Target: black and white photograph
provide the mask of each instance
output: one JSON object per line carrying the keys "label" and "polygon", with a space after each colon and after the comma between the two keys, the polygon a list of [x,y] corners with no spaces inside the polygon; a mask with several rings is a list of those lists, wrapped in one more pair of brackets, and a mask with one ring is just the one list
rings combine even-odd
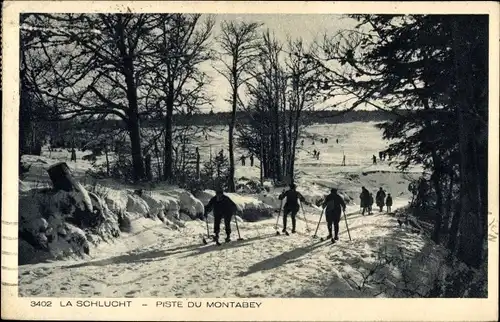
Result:
{"label": "black and white photograph", "polygon": [[498,106],[490,107],[490,44],[491,20],[488,14],[285,13],[111,12],[82,12],[75,8],[69,12],[23,12],[19,14],[18,189],[17,238],[18,296],[33,298],[82,298],[86,307],[118,305],[108,298],[230,298],[234,300],[213,302],[213,307],[257,307],[260,303],[239,299],[272,298],[489,298],[488,242],[497,242],[498,218],[491,216],[488,166],[490,141],[491,107],[498,122]]}

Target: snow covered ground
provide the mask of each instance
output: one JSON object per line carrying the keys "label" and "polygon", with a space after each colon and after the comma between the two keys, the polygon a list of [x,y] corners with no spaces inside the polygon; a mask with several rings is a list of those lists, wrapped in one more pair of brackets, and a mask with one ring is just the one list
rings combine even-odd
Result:
{"label": "snow covered ground", "polygon": [[[406,173],[400,173],[386,161],[372,165],[371,156],[384,148],[387,143],[382,140],[380,131],[370,123],[350,123],[334,125],[316,125],[308,128],[308,134],[298,155],[298,189],[310,201],[317,200],[327,193],[331,187],[337,187],[350,201],[347,208],[347,217],[352,239],[350,242],[343,218],[340,228],[340,241],[334,245],[311,238],[321,213],[317,208],[304,206],[305,213],[299,213],[297,234],[289,236],[275,236],[275,217],[255,222],[237,221],[244,241],[235,241],[238,235],[233,221],[232,242],[219,247],[212,244],[203,245],[200,238],[207,232],[204,222],[187,218],[168,226],[162,221],[138,217],[134,222],[134,229],[113,240],[97,245],[84,260],[67,259],[19,266],[19,291],[21,296],[141,297],[398,297],[416,296],[430,286],[445,252],[433,244],[425,234],[414,234],[408,228],[399,228],[394,214],[380,213],[375,209],[373,215],[360,216],[358,196],[362,185],[374,193],[381,187],[392,194],[394,199],[393,210],[406,206],[409,200],[408,183],[410,179],[418,177],[422,170],[417,167]],[[69,152],[54,152],[48,157],[26,156],[22,159],[34,165],[19,189],[24,191],[46,185],[48,181],[45,169],[56,161],[65,160],[82,183],[90,183],[84,173],[91,164],[81,160],[81,153],[77,152],[78,163],[69,162]],[[264,208],[274,210],[280,205],[275,196],[282,190],[278,188],[258,195],[230,195],[241,208]],[[191,212],[198,212],[200,202],[172,187],[156,186],[151,197],[177,200],[177,207],[192,207]],[[222,128],[214,131],[209,139],[201,138],[198,142],[202,158],[225,147],[225,133]],[[259,178],[259,168],[250,166],[237,165],[236,178]],[[118,185],[108,180],[101,180],[100,184],[117,189],[133,188]],[[328,233],[323,220],[317,236],[324,236]],[[314,148],[321,151],[319,160],[314,159],[310,153]],[[347,167],[340,166],[344,152],[347,157]],[[204,203],[210,195],[208,191],[198,198]],[[328,144],[320,143],[319,137],[328,137]],[[113,196],[108,196],[108,207],[112,208]],[[315,145],[310,144],[315,136]]]}

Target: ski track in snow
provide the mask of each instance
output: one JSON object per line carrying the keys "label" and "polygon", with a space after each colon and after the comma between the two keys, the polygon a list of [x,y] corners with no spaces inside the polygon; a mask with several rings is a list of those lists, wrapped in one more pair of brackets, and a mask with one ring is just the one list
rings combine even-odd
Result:
{"label": "ski track in snow", "polygon": [[[297,218],[297,234],[275,236],[276,217],[257,222],[239,222],[243,241],[237,241],[237,229],[232,222],[232,242],[218,246],[212,243],[203,246],[201,238],[206,232],[206,225],[200,221],[188,221],[185,228],[176,231],[168,228],[160,222],[150,222],[133,234],[124,234],[109,244],[102,244],[92,250],[93,257],[82,260],[68,260],[19,266],[19,296],[94,297],[359,297],[367,296],[348,283],[344,277],[347,273],[356,280],[355,271],[367,266],[381,247],[398,243],[408,251],[419,252],[426,244],[424,236],[411,234],[407,230],[399,228],[393,216],[374,209],[373,215],[361,216],[358,206],[348,206],[347,214],[352,241],[348,238],[343,217],[340,223],[340,241],[333,246],[329,241],[320,242],[319,238],[327,235],[324,216],[316,239],[312,239],[321,211],[306,206],[307,226],[301,211]],[[371,156],[388,144],[380,139],[380,131],[368,123],[350,123],[343,125],[315,125],[307,128],[309,133],[329,138],[329,144],[316,143],[312,146],[309,138],[298,153],[299,191],[326,191],[332,186],[359,191],[361,178],[374,189],[380,185],[392,192],[394,200],[393,209],[407,205],[407,182],[386,163],[371,164]],[[69,163],[69,152],[52,152],[52,157],[67,161],[76,177],[84,183],[88,162],[81,162],[82,152],[78,151],[78,162]],[[219,147],[226,147],[224,132],[211,134],[209,141],[199,142],[202,158],[206,157],[211,149],[214,155]],[[50,165],[41,157],[31,157],[37,166],[35,175],[26,180],[30,185],[43,185],[48,180],[44,169]],[[237,165],[235,177],[259,178],[258,167],[242,167]],[[310,152],[317,147],[321,149],[321,160],[313,159]],[[347,167],[339,166],[344,152],[347,156]],[[221,226],[221,241],[225,236]],[[240,156],[241,150],[237,149],[236,156]],[[336,138],[340,138],[340,144],[335,143]]]}
{"label": "ski track in snow", "polygon": [[[373,257],[380,245],[379,241],[392,231],[400,231],[403,235],[408,233],[398,227],[392,215],[375,211],[372,215],[360,216],[358,212],[347,216],[353,241],[349,241],[343,218],[341,222],[340,241],[333,246],[330,241],[322,241],[318,238],[327,234],[325,223],[320,224],[317,240],[312,238],[316,226],[308,225],[312,231],[307,233],[303,219],[297,222],[299,234],[282,235],[276,236],[274,228],[275,218],[255,223],[243,223],[239,226],[244,241],[237,241],[237,233],[233,226],[232,241],[219,247],[212,243],[204,246],[200,240],[205,228],[203,222],[189,222],[186,228],[177,232],[163,232],[166,228],[160,225],[141,233],[156,237],[152,243],[129,252],[118,254],[102,252],[99,257],[88,261],[63,261],[21,266],[19,270],[20,284],[20,296],[131,297],[360,297],[359,293],[341,277],[346,267],[359,265],[359,259]],[[319,211],[311,208],[306,212],[310,223],[319,219]],[[424,245],[413,234],[411,247],[417,250]]]}

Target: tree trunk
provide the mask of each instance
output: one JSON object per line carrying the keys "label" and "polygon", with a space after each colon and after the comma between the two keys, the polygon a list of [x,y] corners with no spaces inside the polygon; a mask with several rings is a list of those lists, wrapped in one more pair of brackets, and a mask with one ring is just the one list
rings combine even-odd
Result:
{"label": "tree trunk", "polygon": [[[232,103],[232,107],[231,118],[229,126],[228,136],[229,140],[229,169],[228,188],[229,192],[235,192],[235,181],[234,176],[235,172],[234,155],[234,148],[233,144],[234,138],[234,129],[236,121],[237,97],[237,83],[233,84]],[[235,76],[236,72],[234,72],[233,77]]]}
{"label": "tree trunk", "polygon": [[467,57],[470,49],[461,36],[462,32],[459,28],[465,28],[465,26],[459,26],[458,22],[453,22],[453,48],[455,56],[455,73],[457,84],[457,111],[459,130],[460,172],[460,202],[461,220],[459,224],[459,228],[460,232],[457,256],[467,264],[476,268],[480,266],[483,253],[483,239],[481,219],[482,213],[476,213],[481,202],[476,194],[476,187],[474,179],[474,156],[470,155],[474,152],[474,146],[471,150],[471,135],[469,131],[474,129],[470,121],[466,120],[466,115],[469,103],[467,99],[471,96],[469,82],[466,83],[469,71],[467,67]]}
{"label": "tree trunk", "polygon": [[170,182],[173,177],[173,142],[172,138],[173,126],[173,105],[174,103],[172,95],[168,95],[166,101],[166,107],[165,130],[164,155],[163,172],[163,176],[164,180]]}
{"label": "tree trunk", "polygon": [[128,128],[129,135],[131,143],[132,155],[132,161],[134,177],[134,182],[136,182],[143,178],[144,178],[144,168],[142,154],[141,145],[140,130],[140,126],[137,114],[132,112],[133,113],[129,113]]}
{"label": "tree trunk", "polygon": [[435,170],[432,175],[431,178],[434,188],[436,192],[436,207],[438,210],[437,216],[436,216],[432,238],[437,245],[440,241],[440,235],[442,226],[443,200],[443,196],[442,189],[440,183],[440,179],[439,170],[437,171]]}
{"label": "tree trunk", "polygon": [[124,73],[127,89],[128,109],[127,113],[128,119],[127,121],[129,134],[131,142],[134,180],[136,182],[144,177],[144,169],[141,146],[140,125],[140,121],[138,112],[137,91],[134,74],[133,62],[131,57],[126,56],[123,58],[124,62]]}
{"label": "tree trunk", "polygon": [[106,162],[106,167],[107,175],[109,178],[110,174],[110,167],[108,153],[108,147],[106,143],[104,147]]}
{"label": "tree trunk", "polygon": [[64,162],[60,162],[53,165],[47,169],[48,174],[53,184],[55,190],[58,191],[75,192],[81,194],[84,206],[86,211],[92,212],[93,208],[91,200],[89,195],[85,188],[74,178],[68,165]]}

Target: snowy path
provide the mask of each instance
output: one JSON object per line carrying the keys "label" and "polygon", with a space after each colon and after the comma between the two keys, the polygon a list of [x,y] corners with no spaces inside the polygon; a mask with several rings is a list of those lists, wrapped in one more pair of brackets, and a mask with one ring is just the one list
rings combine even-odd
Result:
{"label": "snowy path", "polygon": [[[255,223],[240,223],[240,229],[245,240],[217,246],[210,244],[203,247],[200,236],[206,229],[202,222],[189,222],[184,230],[173,233],[161,225],[145,231],[138,238],[148,242],[133,250],[119,254],[102,252],[100,258],[89,261],[67,261],[20,266],[20,296],[149,297],[357,297],[363,296],[342,278],[342,274],[353,270],[354,265],[362,265],[361,259],[373,257],[387,236],[399,230],[404,239],[406,232],[398,228],[394,217],[377,211],[371,216],[362,216],[357,212],[347,216],[353,241],[349,242],[343,219],[341,223],[340,242],[335,245],[312,238],[320,211],[310,208],[307,215],[311,232],[307,234],[302,214],[297,222],[299,233],[291,236],[276,236],[274,228],[275,218]],[[424,241],[413,235],[405,240],[416,250],[423,246]],[[322,223],[318,236],[326,236],[326,228]],[[405,200],[396,200],[395,207],[404,206]],[[234,226],[233,239],[238,238]],[[348,208],[348,213],[357,210]]]}

